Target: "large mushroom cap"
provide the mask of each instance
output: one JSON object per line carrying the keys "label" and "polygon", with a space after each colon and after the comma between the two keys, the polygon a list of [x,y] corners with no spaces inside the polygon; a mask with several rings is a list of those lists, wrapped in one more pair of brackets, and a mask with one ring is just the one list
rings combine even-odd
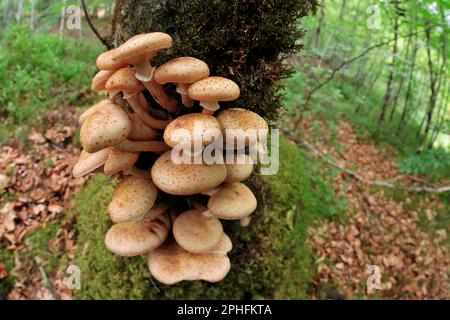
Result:
{"label": "large mushroom cap", "polygon": [[80,142],[84,149],[91,153],[95,152],[110,146],[116,146],[126,139],[131,130],[131,123],[127,114],[122,108],[114,104],[110,104],[105,108],[93,112],[82,124],[80,132]]}
{"label": "large mushroom cap", "polygon": [[137,93],[143,91],[144,87],[140,81],[136,79],[135,74],[135,69],[125,67],[127,68],[122,68],[118,70],[110,77],[106,83],[105,87],[108,92],[124,92],[124,99],[128,97],[125,96],[126,93]]}
{"label": "large mushroom cap", "polygon": [[236,154],[232,163],[226,163],[227,172],[227,176],[225,180],[227,182],[240,182],[246,180],[252,174],[254,162],[250,156],[246,154]]}
{"label": "large mushroom cap", "polygon": [[105,86],[107,81],[109,78],[114,72],[114,70],[100,70],[94,77],[92,80],[91,89],[95,91],[100,91],[105,90]]}
{"label": "large mushroom cap", "polygon": [[108,249],[117,255],[130,257],[150,252],[161,245],[167,237],[170,226],[170,219],[167,214],[163,214],[152,220],[135,220],[119,223],[112,226],[108,231],[105,237],[105,244]]}
{"label": "large mushroom cap", "polygon": [[108,107],[107,106],[114,103],[112,101],[108,99],[105,99],[93,105],[84,111],[79,117],[78,121],[81,126],[87,118],[92,114],[97,111],[102,110],[107,110]]}
{"label": "large mushroom cap", "polygon": [[128,152],[122,151],[116,148],[114,148],[110,153],[107,160],[104,165],[104,171],[106,175],[111,176],[119,172],[127,169],[131,167],[135,164],[139,157],[139,153]]}
{"label": "large mushroom cap", "polygon": [[76,178],[86,175],[105,164],[107,160],[111,150],[111,148],[106,148],[101,150],[94,153],[89,153],[83,149],[77,162],[73,168],[73,176]]}
{"label": "large mushroom cap", "polygon": [[243,218],[248,216],[256,210],[257,205],[257,201],[251,190],[243,184],[239,182],[235,182],[223,186],[214,194],[209,199],[207,206],[212,215],[220,219],[235,220]]}
{"label": "large mushroom cap", "polygon": [[160,32],[152,32],[154,33],[141,34],[133,37],[128,40],[123,44],[117,48],[113,55],[113,61],[122,61],[126,62],[132,60],[137,56],[145,55],[149,53],[155,52],[162,49],[171,47],[173,42],[171,37],[168,34]]}
{"label": "large mushroom cap", "polygon": [[136,141],[147,141],[152,140],[156,138],[158,133],[157,130],[150,127],[145,124],[144,123],[141,119],[137,113],[130,113],[129,116],[130,119],[132,124],[132,129],[128,137],[128,139]]}
{"label": "large mushroom cap", "polygon": [[[212,252],[199,254],[187,252],[173,240],[168,240],[161,246],[149,254],[148,264],[151,274],[159,281],[164,284],[171,285],[184,280],[190,281],[199,280],[204,280],[210,282],[217,282],[223,280],[231,268],[230,261],[226,254],[228,248],[215,248]],[[226,245],[226,241],[221,241],[220,245]]]}
{"label": "large mushroom cap", "polygon": [[202,214],[202,211],[197,209],[193,209],[184,212],[177,217],[173,225],[173,235],[178,244],[184,249],[189,252],[196,253],[203,253],[211,251],[219,242],[221,240],[223,233],[223,229],[222,225],[218,219],[214,217],[208,217]]}
{"label": "large mushroom cap", "polygon": [[226,174],[226,169],[225,164],[214,164],[208,165],[204,163],[198,164],[193,163],[187,164],[183,163],[179,164],[175,164],[171,158],[171,151],[167,151],[157,159],[153,166],[151,171],[153,180],[158,188],[167,193],[175,195],[190,195],[202,192],[214,188],[224,181]]}
{"label": "large mushroom cap", "polygon": [[221,133],[221,128],[219,123],[215,117],[209,115],[198,113],[193,113],[180,116],[169,123],[164,132],[164,140],[168,146],[174,147],[178,144],[183,142],[190,141],[190,145],[197,143],[201,146],[209,144],[214,141],[214,132]]}
{"label": "large mushroom cap", "polygon": [[101,70],[111,70],[113,71],[126,66],[126,63],[121,61],[115,61],[111,58],[114,56],[116,49],[111,49],[111,50],[104,52],[97,57],[96,63],[97,67]]}
{"label": "large mushroom cap", "polygon": [[188,84],[196,82],[209,76],[209,68],[207,64],[201,60],[191,57],[178,57],[167,62],[162,65],[155,70],[154,74],[154,78],[156,82],[160,84],[173,83],[188,83]]}
{"label": "large mushroom cap", "polygon": [[153,182],[149,180],[133,176],[129,176],[120,182],[107,209],[112,221],[116,223],[124,222],[129,220],[142,218],[152,207],[156,199],[157,194],[157,190]]}
{"label": "large mushroom cap", "polygon": [[201,80],[191,85],[188,90],[188,94],[190,98],[194,100],[210,102],[219,101],[230,101],[234,100],[238,98],[240,94],[240,90],[238,85],[232,80],[221,77],[216,76],[212,76]]}
{"label": "large mushroom cap", "polygon": [[217,116],[217,118],[221,125],[223,129],[242,129],[246,130],[248,129],[263,130],[268,131],[268,126],[266,121],[260,116],[254,112],[241,108],[230,108],[220,112]]}

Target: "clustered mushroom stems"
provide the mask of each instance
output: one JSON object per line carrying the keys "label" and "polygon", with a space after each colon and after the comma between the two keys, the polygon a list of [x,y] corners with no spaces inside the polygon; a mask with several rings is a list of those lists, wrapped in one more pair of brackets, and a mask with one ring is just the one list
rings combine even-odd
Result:
{"label": "clustered mushroom stems", "polygon": [[[243,182],[253,173],[253,163],[248,155],[240,155],[244,162],[226,163],[173,163],[172,152],[179,142],[179,129],[184,129],[182,138],[189,138],[191,150],[197,142],[203,147],[215,142],[213,138],[202,135],[194,141],[194,123],[200,123],[202,130],[218,130],[223,133],[228,129],[267,129],[267,123],[255,113],[241,108],[230,108],[213,115],[219,108],[219,101],[234,101],[240,94],[238,85],[231,80],[217,76],[210,76],[210,71],[206,63],[193,57],[181,57],[171,60],[156,68],[150,65],[150,61],[159,51],[172,46],[172,39],[166,33],[154,32],[133,37],[119,47],[99,55],[96,63],[100,70],[92,80],[92,90],[106,91],[109,97],[92,106],[80,115],[80,140],[83,150],[73,169],[73,176],[80,177],[96,172],[102,172],[109,176],[118,177],[120,181],[107,208],[112,224],[105,236],[105,247],[115,254],[126,257],[148,254],[148,267],[153,277],[165,284],[174,284],[184,280],[202,280],[215,283],[221,280],[230,272],[230,260],[226,254],[232,250],[232,242],[223,230],[222,220],[240,220],[241,226],[247,226],[250,222],[250,216],[256,210],[257,202],[252,192]],[[163,87],[167,83],[174,84],[184,107],[190,108],[195,100],[203,107],[202,113],[189,113],[168,121],[165,113],[150,106],[142,92],[146,88],[157,104],[172,114],[179,110],[178,101],[168,96]],[[138,162],[142,152],[154,153],[157,157],[148,170],[140,168]],[[188,197],[201,194],[210,196],[206,204],[189,201]],[[185,199],[188,207],[180,207],[177,200]],[[130,105],[133,112],[126,111],[125,101]]]}

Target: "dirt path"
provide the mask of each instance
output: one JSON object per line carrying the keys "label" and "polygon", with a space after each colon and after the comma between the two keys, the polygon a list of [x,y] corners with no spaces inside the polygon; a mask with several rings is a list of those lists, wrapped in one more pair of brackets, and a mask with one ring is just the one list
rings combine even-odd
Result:
{"label": "dirt path", "polygon": [[[449,271],[450,261],[448,253],[447,229],[427,229],[422,225],[433,225],[433,221],[440,214],[445,214],[445,206],[436,195],[418,196],[403,194],[396,200],[381,190],[374,190],[341,172],[334,180],[333,186],[337,195],[346,197],[348,201],[345,221],[322,222],[309,230],[310,238],[308,242],[310,248],[316,253],[317,273],[314,283],[319,289],[316,298],[334,297],[321,289],[338,291],[338,296],[344,298],[363,298],[440,299],[449,298]],[[356,172],[367,180],[388,180],[398,177],[399,173],[395,166],[395,156],[392,152],[382,149],[371,143],[357,140],[354,132],[348,123],[339,122],[338,141],[345,151],[338,151],[326,141],[321,141],[314,146],[324,152],[330,151],[339,164]],[[368,270],[369,264],[380,270],[381,282],[381,289],[368,289],[366,283],[370,274],[378,274]]]}

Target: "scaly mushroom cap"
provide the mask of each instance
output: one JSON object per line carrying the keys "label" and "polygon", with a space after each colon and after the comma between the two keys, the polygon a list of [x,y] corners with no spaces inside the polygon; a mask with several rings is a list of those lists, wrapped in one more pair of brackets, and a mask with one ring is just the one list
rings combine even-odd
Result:
{"label": "scaly mushroom cap", "polygon": [[193,209],[184,212],[177,217],[173,225],[173,234],[176,241],[184,250],[194,253],[205,253],[211,251],[218,244],[222,237],[223,233],[223,229],[222,225],[218,219],[214,217],[208,217],[202,214],[202,211],[197,209]]}
{"label": "scaly mushroom cap", "polygon": [[110,152],[107,160],[104,165],[104,173],[109,176],[111,176],[119,172],[127,169],[131,167],[135,164],[139,157],[139,153],[135,153],[122,151],[115,148]]}
{"label": "scaly mushroom cap", "polygon": [[150,252],[160,246],[166,240],[170,227],[170,219],[167,214],[163,214],[152,220],[134,220],[116,224],[111,227],[106,234],[105,239],[105,246],[112,252],[121,256],[131,257]]}
{"label": "scaly mushroom cap", "polygon": [[96,91],[100,91],[105,90],[105,86],[107,81],[109,78],[114,72],[113,70],[100,70],[94,77],[92,81],[91,88],[92,90]]}
{"label": "scaly mushroom cap", "polygon": [[137,35],[129,39],[125,43],[118,47],[114,53],[113,58],[114,61],[121,61],[133,64],[136,60],[140,60],[142,56],[151,55],[162,49],[168,48],[172,46],[173,40],[168,34],[160,32],[155,32],[151,33]]}
{"label": "scaly mushroom cap", "polygon": [[217,76],[212,76],[194,83],[189,87],[188,92],[189,97],[194,100],[211,102],[218,101],[230,101],[234,100],[238,98],[240,94],[240,90],[238,85],[233,81],[229,79]]}
{"label": "scaly mushroom cap", "polygon": [[107,209],[112,221],[116,223],[124,222],[129,220],[142,218],[152,207],[156,199],[157,194],[157,190],[153,182],[149,180],[133,176],[129,176],[120,182]]}
{"label": "scaly mushroom cap", "polygon": [[157,136],[157,130],[154,129],[144,124],[142,120],[140,118],[136,113],[130,113],[129,116],[130,119],[132,124],[132,129],[128,137],[128,139],[136,141],[146,141],[155,139]]}
{"label": "scaly mushroom cap", "polygon": [[[192,147],[195,143],[201,146],[211,144],[214,140],[213,132],[216,131],[220,134],[221,130],[220,124],[215,117],[209,115],[198,113],[193,113],[180,116],[169,123],[164,132],[164,142],[173,148],[179,143],[186,141],[190,141]],[[197,132],[193,130],[197,128]]]}
{"label": "scaly mushroom cap", "polygon": [[214,164],[208,165],[204,163],[198,164],[193,163],[187,164],[184,163],[178,164],[173,163],[171,156],[171,151],[167,151],[156,160],[151,171],[153,180],[158,188],[167,193],[175,195],[190,195],[211,189],[221,184],[224,180],[226,176],[226,168],[224,164]]}
{"label": "scaly mushroom cap", "polygon": [[207,206],[212,215],[218,218],[228,220],[236,220],[248,216],[256,210],[257,205],[257,201],[251,190],[246,186],[239,182],[223,185],[214,195],[212,195],[209,200]]}
{"label": "scaly mushroom cap", "polygon": [[105,164],[106,160],[107,160],[111,150],[111,148],[106,148],[101,150],[94,153],[89,153],[83,149],[77,162],[73,168],[73,176],[76,178],[81,177],[90,173]]}
{"label": "scaly mushroom cap", "polygon": [[136,79],[135,75],[135,69],[131,68],[121,68],[114,73],[107,81],[105,87],[108,92],[124,92],[124,97],[126,100],[128,96],[141,92],[145,88],[140,81]]}
{"label": "scaly mushroom cap", "polygon": [[79,117],[78,121],[81,126],[87,118],[92,114],[97,111],[102,110],[107,110],[107,106],[110,104],[114,104],[113,103],[112,101],[108,99],[105,99],[93,105],[84,111]]}
{"label": "scaly mushroom cap", "polygon": [[210,72],[208,65],[203,61],[196,58],[190,57],[178,57],[167,62],[162,65],[155,70],[154,74],[154,78],[156,82],[160,84],[173,83],[193,83],[208,77]]}
{"label": "scaly mushroom cap", "polygon": [[229,245],[232,241],[220,241],[217,247],[212,250],[212,252],[199,254],[187,252],[172,239],[167,241],[161,246],[149,254],[148,264],[151,274],[159,281],[164,284],[171,285],[184,280],[190,281],[199,280],[204,280],[210,282],[218,282],[225,278],[229,271],[231,266],[230,261],[226,254],[231,249]]}
{"label": "scaly mushroom cap", "polygon": [[235,154],[233,163],[228,164],[226,163],[227,172],[227,176],[225,180],[227,182],[240,182],[245,180],[252,175],[253,167],[254,162],[250,156],[246,154]]}
{"label": "scaly mushroom cap", "polygon": [[126,139],[131,130],[131,122],[126,112],[120,107],[114,104],[111,104],[100,110],[93,112],[82,124],[80,132],[80,142],[84,149],[91,153],[95,152],[110,146],[116,146]]}
{"label": "scaly mushroom cap", "polygon": [[126,67],[126,63],[121,61],[116,61],[112,60],[112,58],[115,53],[116,49],[111,49],[111,50],[104,52],[97,57],[96,63],[97,67],[101,70],[110,70],[114,71],[120,68]]}

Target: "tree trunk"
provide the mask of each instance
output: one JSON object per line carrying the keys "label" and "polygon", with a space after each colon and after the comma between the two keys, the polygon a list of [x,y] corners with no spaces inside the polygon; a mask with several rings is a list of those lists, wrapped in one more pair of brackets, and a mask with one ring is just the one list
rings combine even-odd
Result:
{"label": "tree trunk", "polygon": [[320,11],[320,16],[317,27],[315,32],[314,45],[315,48],[318,48],[320,44],[321,31],[323,26],[323,24],[325,17],[325,5],[324,0],[322,0],[320,6],[321,4]]}

